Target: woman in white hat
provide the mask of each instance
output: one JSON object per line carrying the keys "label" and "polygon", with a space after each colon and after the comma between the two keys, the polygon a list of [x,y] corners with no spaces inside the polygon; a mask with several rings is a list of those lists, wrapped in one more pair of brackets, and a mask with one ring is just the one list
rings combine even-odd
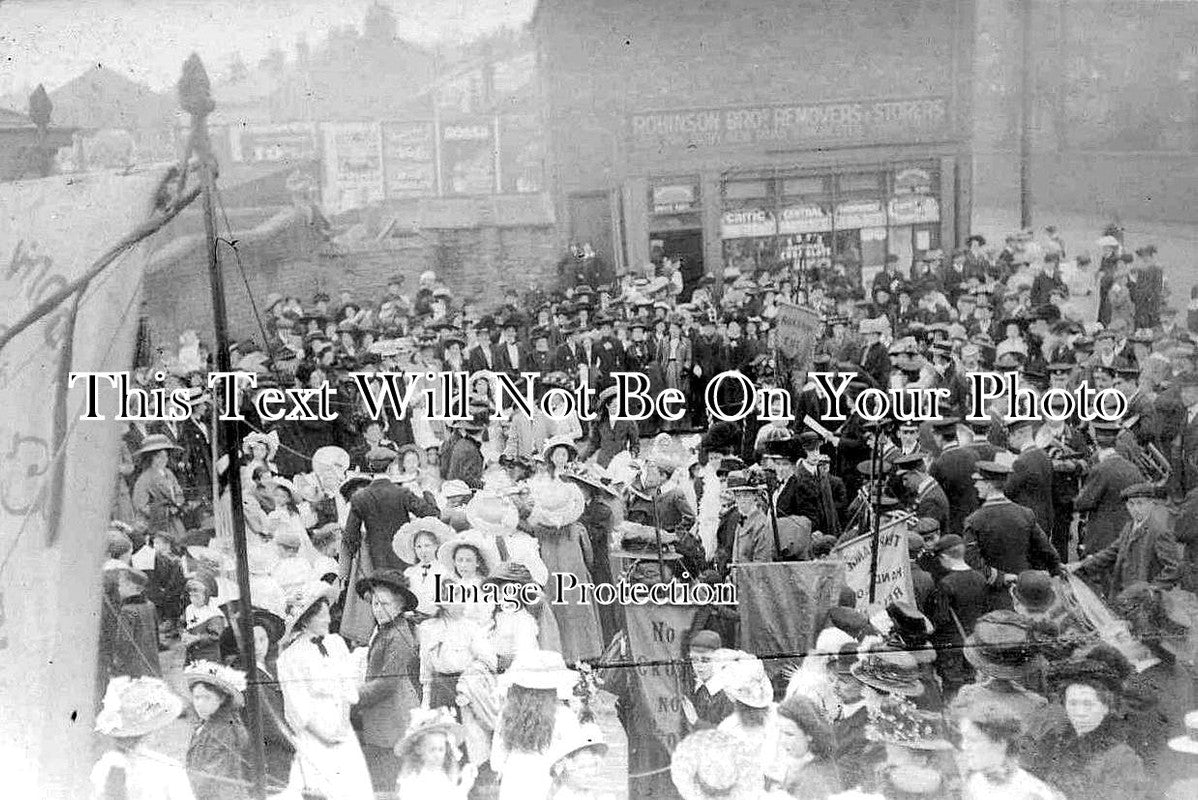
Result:
{"label": "woman in white hat", "polygon": [[328,800],[356,800],[372,797],[372,785],[365,759],[349,719],[350,709],[358,700],[358,671],[341,636],[329,633],[331,587],[323,582],[312,582],[288,598],[286,610],[287,629],[285,636],[290,642],[278,658],[278,678],[283,690],[286,719],[295,735],[296,757],[291,766],[290,789],[321,794]]}
{"label": "woman in white hat", "polygon": [[576,734],[569,738],[563,738],[550,754],[552,783],[548,800],[607,800],[611,795],[601,791],[603,780],[603,760],[608,750],[600,728],[594,722],[581,725]]}
{"label": "woman in white hat", "polygon": [[210,661],[198,661],[189,665],[183,672],[199,722],[191,737],[187,750],[187,768],[197,800],[238,800],[247,796],[244,768],[250,737],[237,711],[244,706],[245,674],[238,670]]}
{"label": "woman in white hat", "polygon": [[194,794],[187,774],[181,764],[146,747],[144,743],[147,736],[171,725],[183,711],[183,702],[161,679],[149,677],[133,678],[122,676],[111,679],[106,691],[102,709],[96,718],[96,731],[111,738],[113,746],[96,763],[90,774],[91,797],[95,800],[117,797],[136,798],[140,800],[194,800]]}
{"label": "woman in white hat", "polygon": [[168,531],[181,537],[185,529],[180,518],[184,501],[183,491],[175,475],[168,465],[172,452],[181,449],[164,434],[151,434],[144,439],[140,448],[133,453],[134,460],[138,462],[140,470],[132,490],[132,501],[139,520],[145,523],[151,531]]}
{"label": "woman in white hat", "polygon": [[446,708],[433,711],[414,711],[408,731],[395,749],[401,767],[396,787],[397,800],[425,800],[430,797],[439,800],[466,800],[477,775],[477,767],[472,763],[461,764],[461,749],[464,739],[464,731]]}
{"label": "woman in white hat", "polygon": [[454,531],[450,526],[435,517],[423,517],[411,520],[400,527],[393,538],[393,550],[404,563],[411,564],[403,573],[410,589],[419,601],[414,611],[423,619],[436,613],[435,592],[438,579],[446,581],[452,574],[437,558],[439,547],[454,537]]}
{"label": "woman in white hat", "polygon": [[299,553],[311,566],[316,560],[318,555],[310,540],[308,529],[315,527],[317,520],[316,515],[311,506],[301,495],[294,483],[285,478],[277,477],[273,481],[274,485],[273,496],[275,507],[267,516],[269,534],[277,537],[282,531],[290,531],[299,541]]}
{"label": "woman in white hat", "polygon": [[557,479],[560,472],[577,459],[578,455],[578,446],[574,439],[567,436],[557,436],[545,440],[541,450],[544,475],[551,479]]}
{"label": "woman in white hat", "polygon": [[543,650],[525,654],[515,660],[503,678],[508,687],[503,708],[500,713],[491,750],[491,767],[499,776],[499,800],[522,800],[526,798],[546,796],[552,783],[551,770],[554,748],[578,735],[579,723],[572,711],[559,701],[560,695],[572,692],[578,674],[568,668],[559,653]]}
{"label": "woman in white hat", "polygon": [[779,725],[776,705],[773,701],[773,692],[771,683],[760,660],[747,654],[743,658],[725,665],[723,679],[727,696],[732,700],[733,712],[717,726],[719,730],[740,740],[761,757],[763,769],[771,766],[778,748]]}
{"label": "woman in white hat", "polygon": [[597,607],[592,599],[576,595],[558,596],[556,575],[573,576],[579,584],[592,584],[590,565],[593,561],[590,538],[580,521],[586,502],[580,489],[573,483],[541,480],[530,484],[532,507],[527,521],[528,529],[538,541],[542,558],[550,574],[548,586],[549,608],[556,620],[560,638],[560,652],[568,663],[597,658],[603,652],[604,642]]}

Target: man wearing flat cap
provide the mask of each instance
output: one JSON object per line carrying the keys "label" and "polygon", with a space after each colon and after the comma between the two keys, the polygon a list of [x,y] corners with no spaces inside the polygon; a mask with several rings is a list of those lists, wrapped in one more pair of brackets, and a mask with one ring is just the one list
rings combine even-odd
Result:
{"label": "man wearing flat cap", "polygon": [[[1003,488],[1011,473],[1011,466],[996,462],[977,462],[973,476],[982,505],[965,519],[963,537],[970,566],[984,573],[992,586],[1000,589],[1014,580],[1019,573],[1027,569],[1041,569],[1054,573],[1059,572],[1062,562],[1031,510],[1013,502],[1004,495]],[[1010,595],[1003,590],[995,594],[995,606],[1010,608]]]}
{"label": "man wearing flat cap", "polygon": [[1180,579],[1181,548],[1174,535],[1168,512],[1163,505],[1165,494],[1162,487],[1151,483],[1137,483],[1121,491],[1130,518],[1115,541],[1103,549],[1067,566],[1082,575],[1104,581],[1107,599],[1113,600],[1122,590],[1135,583],[1148,582],[1162,589],[1171,589]]}
{"label": "man wearing flat cap", "polygon": [[940,484],[928,474],[924,453],[918,452],[899,456],[892,461],[892,465],[901,480],[913,512],[917,517],[932,519],[938,524],[938,530],[948,527],[950,505],[948,498]]}

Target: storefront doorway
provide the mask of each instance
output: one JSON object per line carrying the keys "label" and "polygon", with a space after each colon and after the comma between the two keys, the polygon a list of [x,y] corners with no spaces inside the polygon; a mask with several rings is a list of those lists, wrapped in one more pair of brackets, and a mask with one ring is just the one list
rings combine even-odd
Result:
{"label": "storefront doorway", "polygon": [[683,290],[679,300],[687,302],[698,280],[704,275],[703,248],[703,235],[701,229],[685,229],[650,233],[650,250],[654,264],[659,267],[665,257],[679,264],[683,282]]}

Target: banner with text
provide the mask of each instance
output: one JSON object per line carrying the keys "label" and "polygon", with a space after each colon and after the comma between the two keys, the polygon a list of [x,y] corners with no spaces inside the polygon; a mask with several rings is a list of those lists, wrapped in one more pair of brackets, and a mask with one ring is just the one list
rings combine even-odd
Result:
{"label": "banner with text", "polygon": [[735,145],[793,146],[798,145],[932,141],[944,138],[950,121],[947,99],[942,97],[869,101],[849,101],[790,105],[758,106],[635,113],[626,117],[626,138],[629,146],[637,151],[690,150]]}
{"label": "banner with text", "polygon": [[444,195],[487,195],[495,193],[495,134],[496,122],[494,117],[474,117],[452,121],[443,121],[440,126],[441,178]]}
{"label": "banner with text", "polygon": [[777,314],[774,321],[777,347],[782,354],[797,361],[796,368],[805,369],[812,358],[816,342],[823,331],[824,325],[822,317],[817,311],[803,306],[779,302],[777,306]]}
{"label": "banner with text", "polygon": [[[879,532],[878,552],[874,607],[883,607],[894,601],[913,601],[914,597],[909,554],[906,535],[909,528],[904,520],[884,525]],[[847,585],[853,590],[857,599],[857,608],[863,611],[870,607],[869,596],[872,534],[866,534],[842,543],[834,548],[830,557],[841,560],[845,564]]]}
{"label": "banner with text", "polygon": [[737,591],[740,627],[738,648],[762,658],[768,673],[773,677],[790,665],[798,663],[798,659],[814,645],[823,618],[829,608],[836,605],[841,587],[845,580],[844,565],[836,561],[810,561],[778,563],[736,563],[733,575]]}
{"label": "banner with text", "polygon": [[[124,371],[131,367],[146,252],[143,245],[123,255],[88,285],[16,335],[0,351],[0,585],[0,738],[0,766],[16,785],[8,785],[7,796],[69,797],[84,794],[88,765],[78,757],[91,748],[101,601],[101,570],[117,472],[117,444],[125,426],[117,422],[79,421],[88,397],[83,389],[68,392],[69,372]],[[0,184],[0,251],[4,259],[0,329],[7,330],[50,296],[81,277],[105,250],[148,218],[161,173],[124,174],[97,172]],[[103,402],[99,410],[110,419],[114,409]]]}
{"label": "banner with text", "polygon": [[683,650],[696,609],[692,606],[660,605],[627,605],[624,610],[629,641],[630,656],[635,665],[626,668],[635,672],[635,718],[639,723],[635,732],[639,736],[652,736],[671,752],[687,729],[682,699],[687,693],[687,658]]}

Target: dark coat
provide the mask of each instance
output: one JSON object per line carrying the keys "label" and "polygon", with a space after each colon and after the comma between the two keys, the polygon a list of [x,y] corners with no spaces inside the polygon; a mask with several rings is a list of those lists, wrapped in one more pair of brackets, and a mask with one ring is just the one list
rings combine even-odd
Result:
{"label": "dark coat", "polygon": [[123,599],[115,616],[110,667],[112,677],[126,675],[132,677],[152,676],[161,678],[162,672],[159,657],[158,619],[153,605],[142,595]]}
{"label": "dark coat", "polygon": [[591,426],[590,453],[598,464],[606,468],[617,453],[627,450],[635,457],[639,455],[640,447],[640,435],[638,422],[628,420],[620,420],[612,424],[605,418]]}
{"label": "dark coat", "polygon": [[1082,570],[1107,579],[1107,597],[1113,599],[1121,591],[1132,584],[1140,582],[1152,582],[1164,588],[1171,588],[1180,578],[1181,548],[1174,536],[1168,512],[1163,508],[1157,508],[1139,527],[1129,521],[1114,542],[1102,550],[1087,556],[1082,563]]}
{"label": "dark coat", "polygon": [[950,523],[950,503],[944,490],[938,482],[934,480],[918,491],[915,498],[913,510],[917,517],[926,517],[935,519],[940,523],[941,531],[947,531]]}
{"label": "dark coat", "polygon": [[407,620],[400,617],[386,626],[379,628],[368,648],[366,680],[359,690],[359,700],[356,707],[361,719],[360,739],[364,744],[393,748],[407,730],[411,710],[420,706],[420,696],[412,677],[419,675],[419,656],[415,637]]}
{"label": "dark coat", "polygon": [[407,488],[399,485],[384,477],[377,477],[371,484],[358,491],[352,498],[344,535],[344,543],[349,553],[355,554],[365,537],[374,571],[386,568],[403,569],[407,566],[400,561],[392,546],[392,539],[398,528],[414,517],[435,516],[439,512],[432,499],[419,497]]}
{"label": "dark coat", "polygon": [[1036,737],[1034,744],[1024,754],[1027,770],[1064,793],[1069,800],[1089,800],[1100,797],[1115,800],[1138,800],[1147,796],[1148,780],[1141,759],[1126,742],[1122,730],[1111,720],[1104,721],[1099,727],[1084,736],[1079,737],[1066,719]]}
{"label": "dark coat", "polygon": [[1198,491],[1192,491],[1186,495],[1177,515],[1175,533],[1176,540],[1183,549],[1180,569],[1181,573],[1180,578],[1182,587],[1188,591],[1198,591]]}
{"label": "dark coat", "polygon": [[891,363],[887,347],[879,342],[866,347],[862,355],[862,365],[866,373],[879,385],[886,386],[891,372]]}
{"label": "dark coat", "polygon": [[978,508],[979,501],[972,477],[977,460],[976,451],[957,445],[949,445],[932,464],[929,471],[943,489],[949,503],[949,524],[944,533],[962,534],[965,518]]}
{"label": "dark coat", "polygon": [[514,364],[508,350],[508,344],[502,341],[491,346],[491,351],[494,367],[494,371],[507,373],[511,378],[516,378],[521,370],[526,369],[529,355],[527,348],[521,343],[516,343],[517,352]]}
{"label": "dark coat", "polygon": [[443,480],[461,480],[474,489],[481,489],[483,485],[482,477],[484,472],[485,462],[478,442],[470,436],[462,436],[453,438],[445,457],[445,470],[442,475]]}
{"label": "dark coat", "polygon": [[1098,552],[1113,542],[1130,518],[1121,494],[1128,486],[1145,481],[1141,471],[1133,464],[1118,454],[1112,454],[1094,465],[1074,502],[1074,507],[1077,512],[1088,515],[1081,543],[1088,554]]}
{"label": "dark coat", "polygon": [[1019,454],[1014,462],[1012,471],[1007,480],[1004,492],[1009,499],[1032,510],[1035,514],[1038,524],[1047,532],[1053,529],[1054,514],[1052,498],[1053,469],[1051,460],[1045,451],[1038,447],[1032,447]]}
{"label": "dark coat", "polygon": [[1028,569],[1040,569],[1055,573],[1060,569],[1061,560],[1049,541],[1046,533],[1037,523],[1034,512],[1005,498],[989,499],[965,519],[963,536],[970,565],[985,572],[987,566],[1003,573],[1016,575]]}
{"label": "dark coat", "polygon": [[186,767],[196,800],[236,800],[247,796],[247,786],[243,772],[249,735],[241,719],[227,701],[207,720],[203,721],[193,733],[186,753]]}

